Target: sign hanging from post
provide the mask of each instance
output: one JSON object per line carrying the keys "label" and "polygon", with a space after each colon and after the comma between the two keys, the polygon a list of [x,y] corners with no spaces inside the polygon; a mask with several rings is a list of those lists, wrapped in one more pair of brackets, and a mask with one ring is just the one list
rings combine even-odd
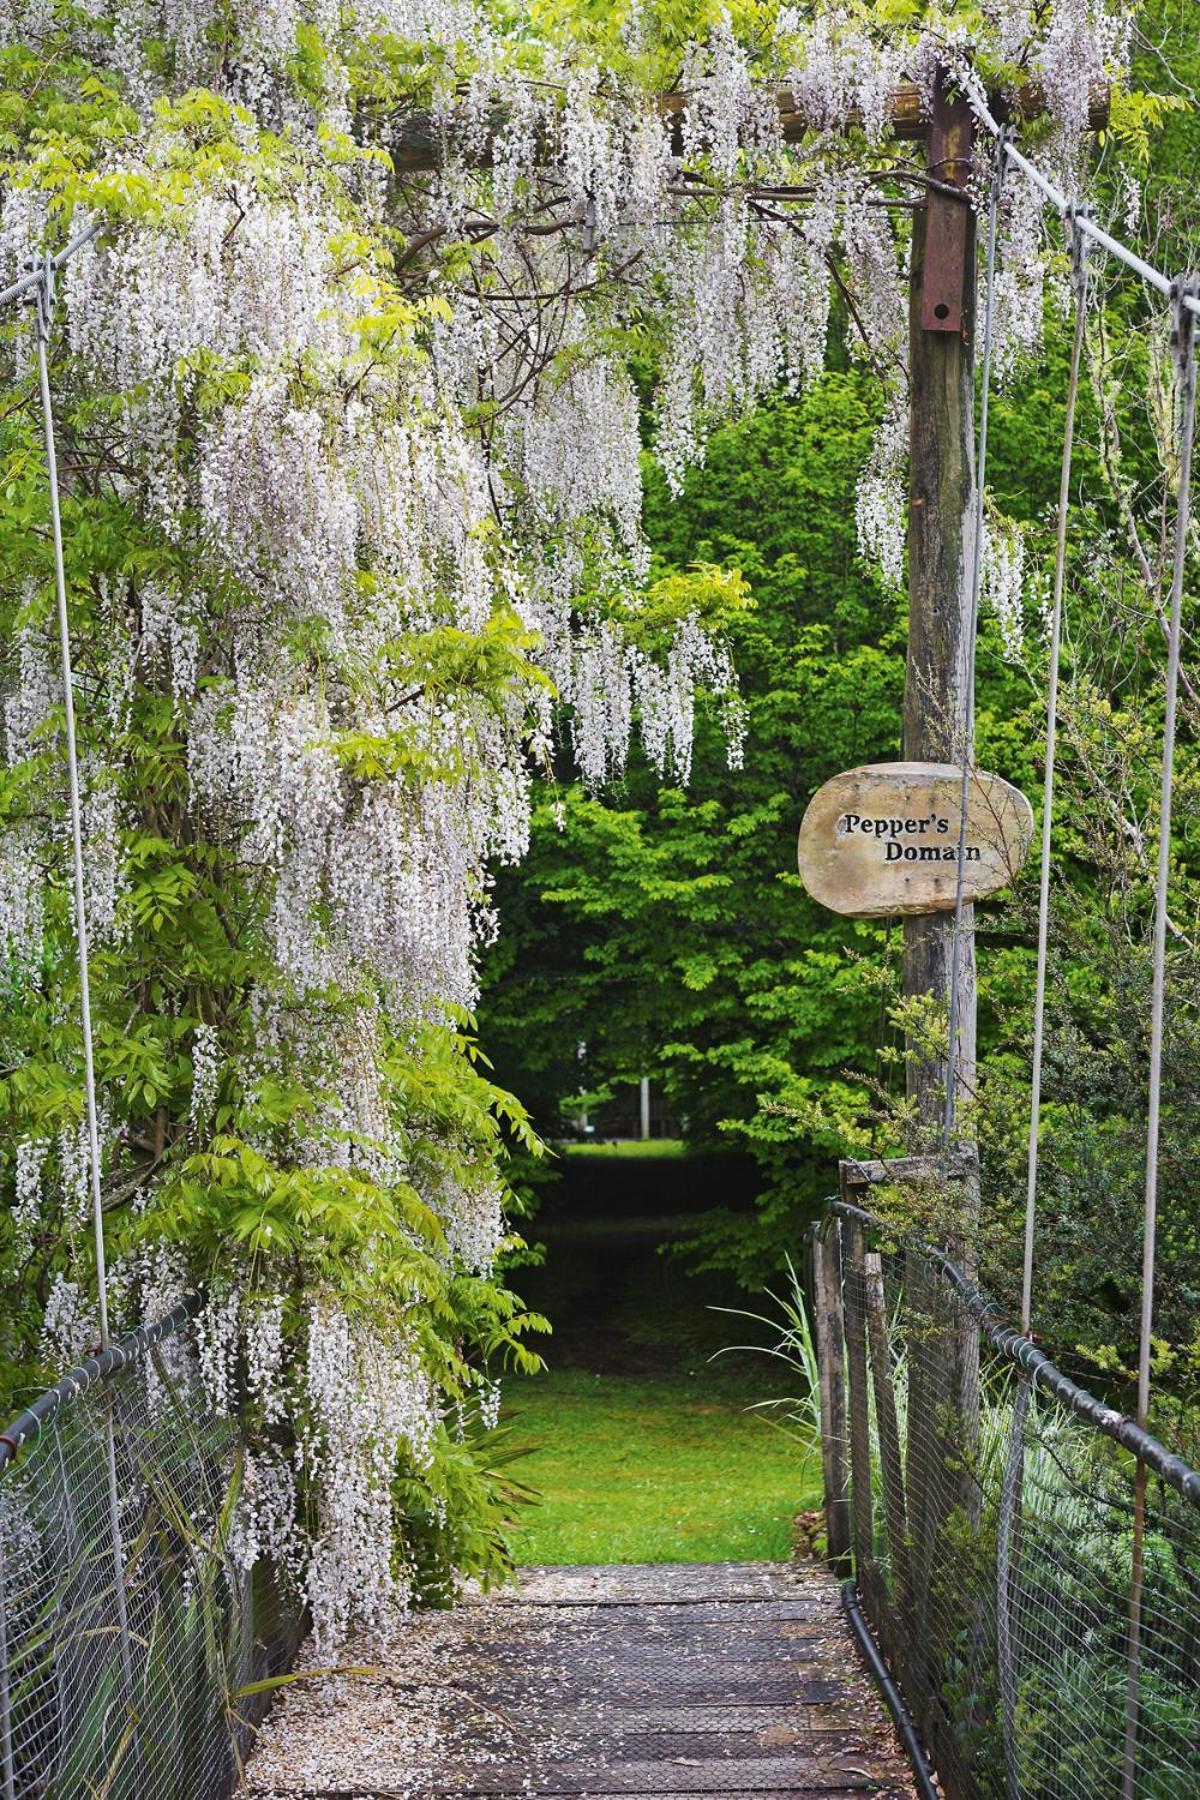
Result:
{"label": "sign hanging from post", "polygon": [[[866,765],[834,777],[815,794],[804,815],[799,836],[799,871],[806,890],[818,903],[845,916],[862,918],[926,914],[955,909],[957,892],[963,772],[952,764],[913,763]],[[1026,859],[1033,833],[1033,812],[1027,797],[1002,778],[979,771],[969,776],[963,862],[963,899],[970,903],[1011,883]]]}

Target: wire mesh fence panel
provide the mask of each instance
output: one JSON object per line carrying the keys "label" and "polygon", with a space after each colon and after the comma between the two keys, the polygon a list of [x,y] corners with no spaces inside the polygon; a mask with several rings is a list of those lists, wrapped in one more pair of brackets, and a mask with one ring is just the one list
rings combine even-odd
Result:
{"label": "wire mesh fence panel", "polygon": [[0,1797],[106,1795],[112,1800],[219,1800],[234,1789],[243,1752],[264,1700],[252,1690],[284,1666],[297,1639],[299,1607],[283,1600],[268,1567],[245,1570],[229,1550],[229,1529],[240,1486],[241,1449],[236,1422],[214,1417],[204,1401],[188,1308],[184,1307],[66,1377],[4,1433],[0,1498]]}
{"label": "wire mesh fence panel", "polygon": [[[828,1225],[840,1238],[842,1312],[847,1342],[852,1534],[856,1576],[865,1610],[909,1702],[948,1794],[972,1800],[1107,1800],[1131,1792],[1143,1800],[1178,1800],[1200,1789],[1200,1478],[1118,1414],[1078,1389],[996,1316],[947,1260],[920,1247],[874,1247],[867,1217],[844,1206]],[[1135,1510],[1139,1480],[1145,1489],[1144,1562],[1135,1583]],[[1137,1631],[1131,1631],[1131,1592],[1138,1594]]]}

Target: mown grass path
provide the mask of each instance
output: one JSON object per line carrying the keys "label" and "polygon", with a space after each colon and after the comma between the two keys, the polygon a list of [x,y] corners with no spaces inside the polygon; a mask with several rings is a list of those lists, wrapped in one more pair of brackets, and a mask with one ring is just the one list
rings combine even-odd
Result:
{"label": "mown grass path", "polygon": [[[793,1552],[795,1516],[819,1505],[819,1458],[808,1444],[772,1425],[759,1403],[795,1392],[800,1377],[770,1356],[724,1353],[724,1347],[748,1342],[771,1344],[772,1332],[721,1309],[733,1306],[771,1312],[771,1301],[745,1296],[727,1277],[691,1275],[662,1249],[687,1231],[691,1217],[630,1212],[618,1146],[593,1146],[585,1157],[586,1167],[611,1169],[604,1182],[537,1220],[532,1234],[546,1244],[544,1266],[515,1272],[514,1286],[553,1321],[554,1333],[544,1344],[548,1373],[505,1382],[506,1411],[517,1442],[534,1448],[513,1472],[542,1494],[541,1503],[523,1516],[514,1549],[523,1564],[783,1560]],[[659,1184],[652,1159],[639,1169],[639,1199],[648,1201]],[[579,1212],[581,1200],[609,1206],[603,1214]]]}
{"label": "mown grass path", "polygon": [[516,1441],[538,1446],[514,1471],[542,1493],[541,1503],[524,1516],[514,1548],[522,1563],[665,1562],[784,1559],[792,1553],[795,1514],[819,1504],[819,1460],[747,1406],[773,1391],[745,1371],[744,1363],[728,1375],[702,1363],[697,1374],[599,1375],[571,1366],[508,1387]]}

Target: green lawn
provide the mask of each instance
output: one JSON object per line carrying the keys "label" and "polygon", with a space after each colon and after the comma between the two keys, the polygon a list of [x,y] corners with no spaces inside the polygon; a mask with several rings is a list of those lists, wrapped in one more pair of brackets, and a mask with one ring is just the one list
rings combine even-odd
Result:
{"label": "green lawn", "polygon": [[518,1440],[538,1447],[513,1470],[542,1493],[542,1503],[526,1515],[515,1547],[521,1563],[560,1563],[785,1559],[791,1552],[793,1515],[819,1503],[819,1462],[757,1414],[745,1410],[748,1401],[767,1390],[744,1374],[716,1372],[701,1362],[694,1375],[673,1373],[662,1376],[598,1375],[570,1366],[508,1385],[508,1411]]}
{"label": "green lawn", "polygon": [[552,1146],[559,1156],[569,1158],[640,1160],[682,1160],[686,1154],[683,1142],[675,1139],[630,1139],[591,1140],[563,1142]]}

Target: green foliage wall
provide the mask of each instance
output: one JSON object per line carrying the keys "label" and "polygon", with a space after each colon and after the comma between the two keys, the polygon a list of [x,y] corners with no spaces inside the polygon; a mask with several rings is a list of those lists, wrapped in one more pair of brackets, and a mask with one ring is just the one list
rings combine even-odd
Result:
{"label": "green foliage wall", "polygon": [[[885,593],[857,560],[852,501],[876,396],[865,373],[832,369],[812,391],[718,432],[678,502],[651,483],[648,528],[663,567],[704,559],[739,567],[758,604],[738,625],[737,659],[749,715],[745,770],[726,771],[715,732],[701,737],[689,792],[662,791],[637,767],[618,794],[546,793],[531,862],[504,892],[506,934],[489,961],[483,1025],[488,1049],[552,1131],[569,1096],[651,1076],[665,1083],[694,1143],[748,1144],[759,1162],[762,1194],[755,1218],[711,1213],[697,1232],[701,1252],[753,1279],[795,1245],[800,1224],[831,1185],[845,1125],[891,1149],[864,1076],[903,1090],[891,1000],[900,933],[828,917],[809,903],[794,874],[794,836],[807,797],[834,770],[897,755],[905,618],[903,598]],[[1161,459],[1171,390],[1163,385],[1161,322],[1139,286],[1100,262],[1074,462],[1039,1236],[1037,1308],[1067,1354],[1078,1343],[1119,1372],[1135,1340],[1139,1282],[1152,852],[1156,828],[1163,650],[1158,618],[1173,502]],[[978,653],[978,759],[1040,795],[1046,652],[1036,614],[1047,593],[1069,348],[1057,303],[1051,304],[1043,359],[993,397],[988,509],[1022,523],[1027,547],[1026,644],[1014,657],[986,606]],[[1196,804],[1195,699],[1185,691],[1178,771],[1162,1210],[1157,1304],[1164,1365],[1182,1393],[1195,1384],[1196,1136]],[[1036,895],[1032,868],[1016,893],[979,910],[987,1275],[1011,1306],[1018,1292]],[[1193,9],[1169,0],[1144,10],[1138,78],[1186,103],[1108,133],[1099,148],[1100,188],[1109,217],[1170,269],[1195,261],[1194,164],[1200,129],[1188,98],[1198,71]],[[1130,546],[1130,507],[1149,556],[1149,584]],[[830,1120],[814,1129],[814,1102]]]}
{"label": "green foliage wall", "polygon": [[664,1083],[696,1146],[749,1144],[761,1165],[765,1198],[758,1219],[709,1220],[708,1250],[751,1274],[768,1266],[828,1186],[828,1149],[799,1143],[793,1123],[766,1108],[799,1085],[819,1091],[863,1060],[879,1010],[871,972],[846,955],[846,946],[875,963],[885,934],[873,924],[849,925],[818,910],[803,892],[795,867],[795,836],[806,799],[835,770],[896,754],[903,676],[904,604],[863,570],[856,553],[853,495],[872,425],[873,383],[858,371],[831,371],[801,399],[781,399],[712,438],[705,464],[675,501],[648,468],[647,528],[661,570],[709,561],[738,567],[757,603],[732,629],[747,715],[744,768],[729,770],[716,722],[701,726],[690,789],[661,789],[643,763],[635,764],[619,791],[598,796],[570,783],[543,793],[529,863],[501,884],[499,904],[506,928],[487,966],[481,1035],[503,1078],[533,1104],[544,1129],[562,1126],[557,1102],[589,1086],[611,1087],[647,1074]]}

